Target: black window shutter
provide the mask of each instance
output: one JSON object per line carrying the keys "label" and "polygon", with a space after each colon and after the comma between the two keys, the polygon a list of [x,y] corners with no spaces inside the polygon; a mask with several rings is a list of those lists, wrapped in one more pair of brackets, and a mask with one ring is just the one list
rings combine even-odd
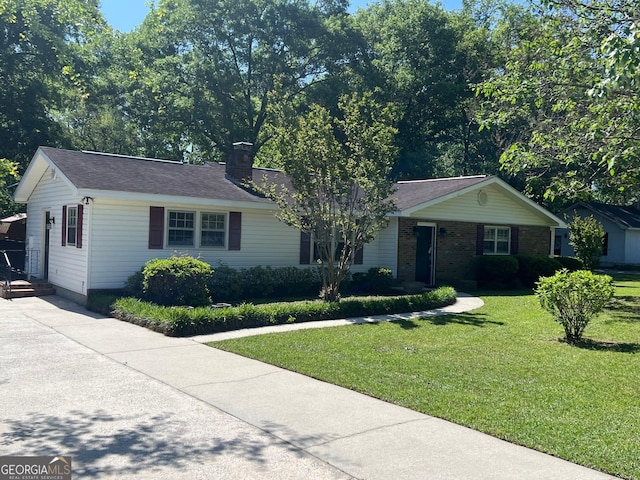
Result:
{"label": "black window shutter", "polygon": [[512,226],[511,229],[510,236],[511,234],[511,238],[510,255],[514,255],[518,254],[519,246],[519,227],[515,226]]}
{"label": "black window shutter", "polygon": [[67,206],[62,206],[62,233],[61,244],[62,246],[66,246],[67,224]]}
{"label": "black window shutter", "polygon": [[148,249],[162,249],[164,246],[164,207],[158,207],[150,206],[149,225],[149,236]]}
{"label": "black window shutter", "polygon": [[229,229],[228,250],[241,250],[241,232],[242,216],[241,212],[229,212]]}
{"label": "black window shutter", "polygon": [[300,264],[305,265],[311,264],[310,263],[311,237],[309,233],[301,231],[300,234]]}
{"label": "black window shutter", "polygon": [[364,248],[360,247],[355,251],[354,256],[354,264],[357,265],[362,265],[363,263],[363,252]]}
{"label": "black window shutter", "polygon": [[476,255],[483,255],[484,249],[484,224],[478,224],[477,226],[476,247]]}
{"label": "black window shutter", "polygon": [[76,232],[76,248],[82,248],[82,240],[83,218],[83,205],[78,203],[77,207],[77,211]]}

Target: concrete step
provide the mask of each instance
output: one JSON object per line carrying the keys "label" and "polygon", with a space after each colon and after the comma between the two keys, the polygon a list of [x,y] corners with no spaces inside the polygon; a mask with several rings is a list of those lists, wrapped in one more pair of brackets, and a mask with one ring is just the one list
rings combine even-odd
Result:
{"label": "concrete step", "polygon": [[26,297],[54,295],[55,291],[54,287],[48,282],[37,280],[30,281],[24,280],[18,280],[11,282],[10,286],[4,283],[0,286],[0,297],[7,299],[12,298],[21,298]]}

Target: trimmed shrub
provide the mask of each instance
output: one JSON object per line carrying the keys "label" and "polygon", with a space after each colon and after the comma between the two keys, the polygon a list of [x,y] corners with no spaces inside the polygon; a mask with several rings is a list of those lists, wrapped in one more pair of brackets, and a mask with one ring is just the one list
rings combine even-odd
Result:
{"label": "trimmed shrub", "polygon": [[554,273],[562,268],[562,264],[553,258],[546,256],[522,255],[515,255],[518,262],[518,278],[523,286],[529,288],[533,288],[540,277],[553,275]]}
{"label": "trimmed shrub", "polygon": [[208,283],[208,287],[212,297],[221,302],[230,302],[242,298],[243,292],[243,284],[240,272],[224,264],[218,264],[215,268]]}
{"label": "trimmed shrub", "polygon": [[247,303],[236,307],[214,308],[209,307],[185,308],[167,307],[145,302],[135,298],[120,298],[114,302],[112,314],[117,318],[161,332],[169,336],[185,336],[203,334],[269,325],[375,315],[390,313],[402,313],[412,311],[421,311],[445,306],[455,303],[457,292],[451,287],[441,287],[432,291],[416,295],[390,297],[359,297],[346,299],[339,302],[310,301],[288,302],[255,305]]}
{"label": "trimmed shrub", "polygon": [[350,287],[353,291],[360,292],[364,292],[374,294],[386,294],[391,292],[394,280],[393,275],[391,270],[383,267],[372,267],[365,273],[360,272],[352,275],[352,279]]}
{"label": "trimmed shrub", "polygon": [[288,267],[275,268],[258,266],[246,269],[236,270],[224,264],[220,264],[215,269],[209,283],[209,288],[212,294],[217,301],[233,302],[238,300],[255,299],[280,298],[291,296],[309,295],[317,293],[321,283],[317,269]]}
{"label": "trimmed shrub", "polygon": [[143,270],[143,289],[144,299],[164,306],[203,306],[211,303],[208,287],[208,283],[213,272],[211,266],[207,263],[189,256],[173,256],[167,259],[153,259],[147,262]]}
{"label": "trimmed shrub", "polygon": [[517,274],[519,266],[518,261],[514,256],[499,255],[476,256],[473,266],[475,277],[479,287],[491,289],[503,289],[516,288],[520,285],[517,279]]}
{"label": "trimmed shrub", "polygon": [[143,274],[144,267],[138,271],[131,275],[126,281],[123,289],[125,296],[136,297],[141,299],[144,294],[144,272]]}
{"label": "trimmed shrub", "polygon": [[576,257],[560,256],[554,259],[559,262],[562,266],[562,267],[568,269],[566,270],[573,271],[580,270],[584,269],[583,261]]}
{"label": "trimmed shrub", "polygon": [[564,269],[550,277],[541,278],[535,291],[542,307],[554,316],[555,320],[563,326],[567,343],[574,344],[579,342],[588,323],[595,315],[601,311],[614,294],[614,288],[611,277],[607,275],[596,275],[587,270],[581,270],[573,272]]}

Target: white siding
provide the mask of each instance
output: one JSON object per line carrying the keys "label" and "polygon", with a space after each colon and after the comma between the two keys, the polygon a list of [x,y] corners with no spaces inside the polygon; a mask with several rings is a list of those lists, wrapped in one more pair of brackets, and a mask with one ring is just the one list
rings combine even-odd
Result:
{"label": "white siding", "polygon": [[413,217],[452,221],[473,222],[520,225],[549,226],[549,219],[542,214],[537,212],[523,201],[517,201],[513,195],[508,195],[502,190],[494,186],[489,186],[481,190],[487,195],[486,204],[482,205],[478,202],[478,191],[473,191],[445,201],[416,212],[411,215]]}
{"label": "white siding", "polygon": [[[149,221],[149,204],[97,199],[92,204],[91,257],[91,274],[90,289],[119,288],[130,275],[137,271],[149,260],[155,258],[167,258],[174,254],[187,254],[200,258],[214,266],[221,262],[235,268],[242,268],[260,265],[282,266],[297,265],[299,258],[299,232],[278,221],[270,211],[252,210],[242,210],[242,220],[241,251],[232,251],[225,249],[203,248],[166,247],[162,249],[148,249]],[[229,213],[216,208],[204,209],[176,203],[168,205],[156,205],[165,207],[165,213],[170,210]],[[165,222],[165,244],[166,242],[166,220]]]}
{"label": "white siding", "polygon": [[363,260],[364,264],[360,266],[354,266],[352,271],[365,271],[372,267],[382,267],[390,269],[395,277],[397,276],[397,261],[398,239],[398,218],[392,217],[387,228],[379,232],[375,239],[369,244],[365,245]]}
{"label": "white siding", "polygon": [[627,230],[626,234],[625,255],[625,259],[627,264],[633,264],[640,265],[640,230],[634,230]]}
{"label": "white siding", "polygon": [[[98,198],[85,207],[85,221],[90,224],[90,277],[88,289],[121,288],[129,276],[136,272],[151,258],[167,258],[174,254],[187,254],[200,258],[215,267],[219,262],[238,269],[262,265],[276,267],[292,266],[306,267],[299,265],[300,247],[300,232],[278,220],[272,211],[266,210],[230,209],[242,212],[241,250],[235,251],[224,249],[166,247],[162,249],[148,249],[149,221],[149,203],[108,200]],[[381,233],[380,237],[365,246],[362,265],[354,266],[353,271],[365,271],[372,267],[383,266],[395,270],[397,243],[397,219],[392,219],[390,226]],[[192,211],[199,213],[203,211],[229,213],[218,208],[204,209],[177,203],[163,205],[166,214],[169,210]],[[166,244],[166,219],[164,239]]]}
{"label": "white siding", "polygon": [[31,240],[29,247],[34,258],[27,267],[31,267],[30,275],[37,277],[42,277],[44,273],[44,246],[45,232],[44,217],[47,209],[55,220],[50,231],[50,249],[48,278],[51,283],[77,293],[84,294],[87,288],[87,216],[85,211],[83,226],[83,248],[77,248],[73,246],[62,246],[62,209],[63,205],[73,206],[78,204],[79,199],[75,198],[60,178],[54,178],[48,168],[29,199],[27,213],[27,239]]}

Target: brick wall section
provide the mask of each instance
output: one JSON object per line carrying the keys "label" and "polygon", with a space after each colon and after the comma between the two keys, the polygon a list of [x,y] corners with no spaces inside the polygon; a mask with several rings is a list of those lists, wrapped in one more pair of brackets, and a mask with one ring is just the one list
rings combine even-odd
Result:
{"label": "brick wall section", "polygon": [[413,229],[417,224],[418,220],[409,218],[399,218],[398,232],[398,279],[402,281],[415,281],[416,242],[416,237],[414,236]]}
{"label": "brick wall section", "polygon": [[453,222],[438,222],[438,231],[443,228],[447,231],[444,236],[438,233],[436,241],[436,282],[439,284],[445,283],[450,284],[455,284],[459,280],[472,278],[471,270],[471,265],[476,255],[476,247],[477,225],[473,223]]}
{"label": "brick wall section", "polygon": [[[436,232],[436,283],[441,284],[457,284],[461,280],[469,280],[473,278],[471,267],[476,254],[476,246],[477,224],[461,222],[433,221],[437,225]],[[398,258],[398,280],[403,281],[413,281],[415,277],[416,238],[412,230],[418,223],[418,219],[404,218],[399,218]],[[519,254],[549,255],[551,238],[548,227],[519,226]],[[447,231],[443,236],[440,232],[443,228]],[[423,222],[432,222],[427,219],[419,219]]]}
{"label": "brick wall section", "polygon": [[548,227],[521,226],[519,230],[519,253],[533,255],[543,255],[548,256],[551,250],[551,235]]}

